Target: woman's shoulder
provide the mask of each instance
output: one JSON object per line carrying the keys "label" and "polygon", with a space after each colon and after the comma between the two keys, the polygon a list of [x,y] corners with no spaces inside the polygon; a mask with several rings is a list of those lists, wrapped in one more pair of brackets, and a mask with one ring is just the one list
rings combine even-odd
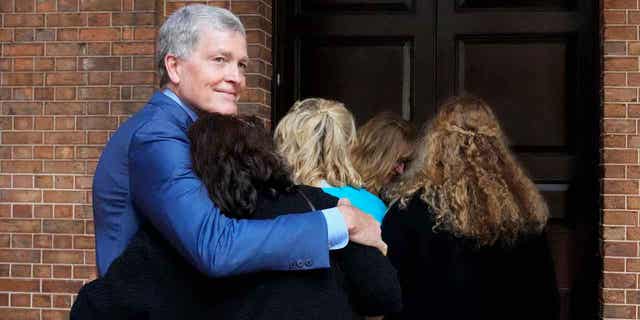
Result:
{"label": "woman's shoulder", "polygon": [[349,186],[345,186],[341,187],[330,187],[321,189],[325,192],[339,198],[347,198],[353,205],[361,210],[370,214],[380,221],[387,210],[386,204],[377,196],[363,188],[356,188]]}
{"label": "woman's shoulder", "polygon": [[433,224],[433,207],[421,198],[419,191],[412,195],[412,196],[405,199],[394,200],[389,205],[389,209],[386,214],[383,224],[393,221],[409,225],[414,225]]}

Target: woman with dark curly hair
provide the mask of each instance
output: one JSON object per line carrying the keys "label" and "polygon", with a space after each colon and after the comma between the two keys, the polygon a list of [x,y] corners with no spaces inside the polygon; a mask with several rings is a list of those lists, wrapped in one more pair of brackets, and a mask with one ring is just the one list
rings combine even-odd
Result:
{"label": "woman with dark curly hair", "polygon": [[[377,249],[351,243],[344,249],[331,252],[331,268],[305,271],[275,272],[262,272],[227,278],[211,279],[200,273],[163,239],[151,225],[145,224],[138,232],[122,255],[116,259],[104,276],[86,285],[80,292],[72,310],[72,319],[279,319],[354,319],[360,315],[375,316],[397,311],[401,308],[400,289],[395,270]],[[208,190],[194,190],[190,192],[207,192],[224,214],[238,213],[233,218],[258,219],[272,218],[282,214],[306,212],[335,206],[338,200],[317,188],[293,185],[290,174],[282,159],[276,154],[272,139],[257,118],[208,114],[200,117],[189,130],[194,170],[201,178]],[[290,267],[294,270],[313,262],[300,260]],[[264,250],[260,242],[245,250]]]}
{"label": "woman with dark curly hair", "polygon": [[543,231],[548,217],[548,207],[533,182],[529,179],[510,151],[500,126],[490,107],[482,100],[472,97],[456,97],[443,104],[427,129],[416,158],[399,184],[390,190],[388,195],[396,201],[383,221],[383,239],[387,242],[389,258],[397,269],[403,291],[404,310],[394,319],[552,319],[558,316],[558,297],[552,260]]}

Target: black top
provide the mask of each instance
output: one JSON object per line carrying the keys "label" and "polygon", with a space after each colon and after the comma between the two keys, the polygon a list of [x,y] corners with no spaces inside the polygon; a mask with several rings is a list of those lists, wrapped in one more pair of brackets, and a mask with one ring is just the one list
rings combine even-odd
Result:
{"label": "black top", "polygon": [[[377,315],[399,311],[401,307],[400,288],[395,270],[386,258],[376,249],[351,243],[344,249],[331,252],[331,268],[305,271],[263,272],[219,279],[211,279],[200,273],[183,259],[157,231],[147,224],[142,226],[121,256],[115,260],[104,276],[89,283],[82,288],[72,308],[71,319],[248,319],[353,319],[358,317],[354,312],[364,315]],[[303,196],[296,192],[281,196],[276,200],[263,194],[259,196],[255,219],[272,218],[280,214],[308,212],[311,208]],[[315,188],[302,186],[298,188],[318,210],[334,207],[338,200]]]}
{"label": "black top", "polygon": [[504,319],[554,320],[558,318],[558,294],[552,260],[544,235],[533,235],[519,241],[511,248],[499,244],[480,248],[471,240],[456,237],[446,231],[433,231],[434,224],[432,208],[415,195],[405,209],[400,209],[398,204],[393,205],[385,217],[382,231],[383,239],[388,245],[388,257],[396,268],[401,283],[404,309],[399,313],[384,319],[430,319],[434,320],[481,319],[499,320]]}

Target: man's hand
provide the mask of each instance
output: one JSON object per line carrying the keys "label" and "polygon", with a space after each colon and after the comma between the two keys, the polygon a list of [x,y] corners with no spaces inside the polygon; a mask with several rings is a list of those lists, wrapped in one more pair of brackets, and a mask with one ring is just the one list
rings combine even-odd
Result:
{"label": "man's hand", "polygon": [[339,200],[337,207],[342,214],[345,220],[348,229],[350,241],[377,248],[379,250],[386,256],[387,250],[387,245],[382,241],[380,225],[373,217],[352,206],[348,200],[343,198]]}

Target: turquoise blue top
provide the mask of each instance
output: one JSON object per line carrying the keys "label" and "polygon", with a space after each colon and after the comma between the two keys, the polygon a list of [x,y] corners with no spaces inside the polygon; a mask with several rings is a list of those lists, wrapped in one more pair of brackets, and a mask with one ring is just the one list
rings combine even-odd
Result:
{"label": "turquoise blue top", "polygon": [[373,216],[380,224],[387,210],[387,207],[383,201],[375,195],[369,192],[365,188],[357,189],[349,186],[339,187],[330,186],[326,181],[322,181],[320,186],[324,192],[338,198],[347,198],[353,206]]}

